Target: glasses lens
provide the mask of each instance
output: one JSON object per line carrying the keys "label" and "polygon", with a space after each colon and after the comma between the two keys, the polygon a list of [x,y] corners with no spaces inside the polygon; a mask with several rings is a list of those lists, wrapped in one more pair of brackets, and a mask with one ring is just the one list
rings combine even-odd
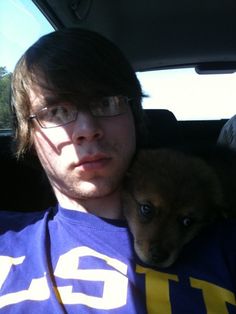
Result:
{"label": "glasses lens", "polygon": [[37,118],[41,126],[45,128],[49,128],[56,127],[62,125],[64,125],[73,121],[76,120],[77,114],[77,109],[74,107],[67,104],[59,104],[61,105],[56,105],[48,107],[43,108],[42,110],[37,113]]}
{"label": "glasses lens", "polygon": [[[43,128],[51,128],[64,125],[76,120],[78,113],[78,109],[73,105],[67,103],[63,104],[53,105],[42,109],[33,116],[39,123]],[[116,116],[127,112],[129,100],[126,96],[110,96],[101,99],[100,101],[93,102],[89,104],[90,113],[94,116],[99,117],[107,117]]]}
{"label": "glasses lens", "polygon": [[110,96],[104,98],[97,102],[91,103],[90,104],[90,111],[93,116],[103,117],[107,117],[119,115],[124,113],[127,111],[128,99],[127,97],[123,96]]}

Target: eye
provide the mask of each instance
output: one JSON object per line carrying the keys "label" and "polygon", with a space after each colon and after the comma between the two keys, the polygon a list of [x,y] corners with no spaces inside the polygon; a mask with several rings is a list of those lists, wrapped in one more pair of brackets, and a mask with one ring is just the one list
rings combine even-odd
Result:
{"label": "eye", "polygon": [[57,126],[65,124],[72,121],[76,119],[77,115],[77,109],[73,106],[67,103],[60,103],[62,104],[58,104],[43,108],[42,110],[37,113],[37,116],[40,121],[41,125],[48,128]]}
{"label": "eye", "polygon": [[69,111],[67,107],[64,105],[53,105],[55,106],[46,107],[42,109],[42,110],[37,113],[39,119],[47,121],[48,121],[54,120],[56,116],[57,119],[64,116],[67,116]]}
{"label": "eye", "polygon": [[191,218],[186,216],[185,217],[181,217],[180,222],[184,227],[188,227],[192,225],[194,222],[195,221]]}
{"label": "eye", "polygon": [[95,102],[89,104],[91,113],[95,116],[102,117],[109,117],[119,115],[125,112],[126,112],[128,99],[126,97],[122,96],[111,96],[103,98],[99,101]]}
{"label": "eye", "polygon": [[71,109],[68,105],[60,104],[61,105],[57,105],[52,107],[48,109],[48,114],[53,118],[57,117],[57,119],[63,119],[64,117],[68,117],[71,111]]}
{"label": "eye", "polygon": [[140,203],[139,206],[139,212],[142,218],[146,218],[144,219],[148,220],[152,219],[155,213],[155,207],[150,203]]}

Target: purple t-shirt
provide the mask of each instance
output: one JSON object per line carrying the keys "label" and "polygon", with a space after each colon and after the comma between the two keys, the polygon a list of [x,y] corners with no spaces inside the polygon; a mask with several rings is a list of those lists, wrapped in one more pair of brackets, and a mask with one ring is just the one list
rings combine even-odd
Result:
{"label": "purple t-shirt", "polygon": [[225,221],[210,227],[188,245],[186,246],[178,260],[173,266],[165,269],[153,269],[141,263],[137,258],[133,249],[133,240],[125,221],[108,220],[92,215],[62,208],[59,206],[55,209],[49,209],[45,212],[21,213],[0,212],[0,313],[59,314],[115,313],[130,314],[219,314],[236,313],[235,293],[236,289],[236,222]]}

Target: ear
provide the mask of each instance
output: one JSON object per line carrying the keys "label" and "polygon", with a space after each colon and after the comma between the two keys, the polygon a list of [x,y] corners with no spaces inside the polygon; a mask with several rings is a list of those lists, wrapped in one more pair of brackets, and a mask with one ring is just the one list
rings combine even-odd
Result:
{"label": "ear", "polygon": [[209,216],[209,222],[213,222],[219,220],[225,219],[228,218],[228,209],[226,205],[221,204],[217,204],[212,208],[212,212],[211,210],[212,215]]}
{"label": "ear", "polygon": [[222,205],[218,207],[218,209],[219,217],[225,219],[229,218],[230,216],[231,209],[230,206],[226,205]]}

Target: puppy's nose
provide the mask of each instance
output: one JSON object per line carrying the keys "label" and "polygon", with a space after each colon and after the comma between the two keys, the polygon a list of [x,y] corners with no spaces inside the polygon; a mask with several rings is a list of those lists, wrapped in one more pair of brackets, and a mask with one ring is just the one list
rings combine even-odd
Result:
{"label": "puppy's nose", "polygon": [[160,248],[159,248],[156,246],[152,245],[149,250],[150,253],[153,261],[156,263],[160,263],[164,262],[169,259],[170,254],[167,250]]}

